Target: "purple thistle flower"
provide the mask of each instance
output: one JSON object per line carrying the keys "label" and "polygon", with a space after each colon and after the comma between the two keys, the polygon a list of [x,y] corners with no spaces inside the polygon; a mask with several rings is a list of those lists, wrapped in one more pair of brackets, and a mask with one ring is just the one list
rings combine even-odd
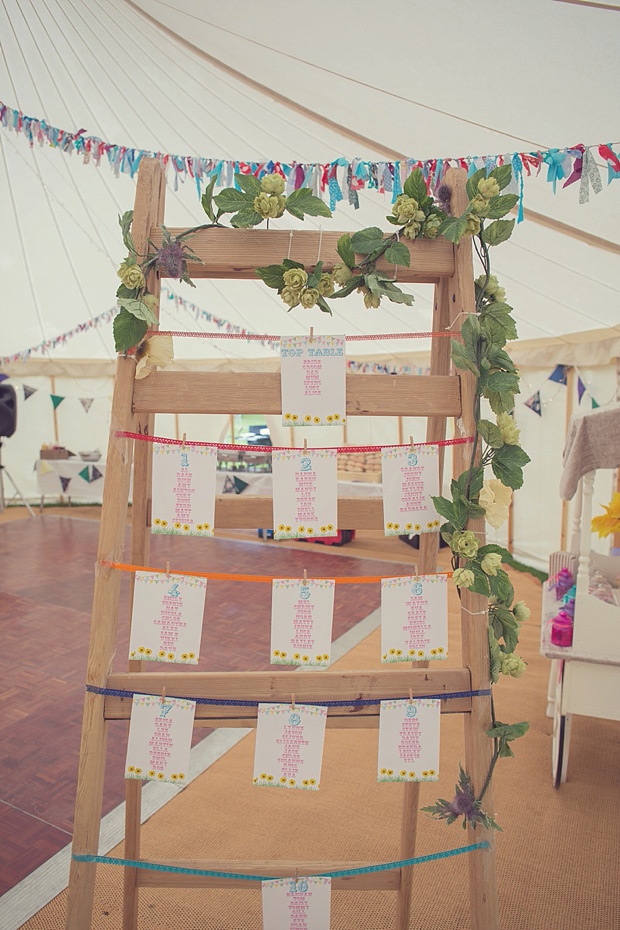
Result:
{"label": "purple thistle flower", "polygon": [[440,207],[446,212],[450,213],[451,193],[451,189],[445,184],[441,184],[438,188],[436,194]]}
{"label": "purple thistle flower", "polygon": [[164,242],[160,249],[156,252],[155,259],[156,268],[161,271],[164,276],[181,280],[185,267],[184,246],[174,238]]}

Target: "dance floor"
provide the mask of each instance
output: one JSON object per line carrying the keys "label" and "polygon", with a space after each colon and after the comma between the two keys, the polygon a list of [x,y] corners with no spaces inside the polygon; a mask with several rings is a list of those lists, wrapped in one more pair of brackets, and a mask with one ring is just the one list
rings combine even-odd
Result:
{"label": "dance floor", "polygon": [[[0,895],[7,891],[70,842],[79,749],[82,703],[99,521],[61,516],[45,516],[0,524],[0,723],[2,751],[0,758]],[[226,538],[199,541],[170,537],[153,537],[150,565],[163,568],[168,559],[172,568],[300,577],[305,568],[318,576],[395,574],[411,571],[410,550],[403,546],[403,564],[343,555],[315,545],[295,549],[272,543]],[[268,667],[270,606],[269,586],[230,582],[208,581],[200,670],[264,669]],[[347,585],[336,590],[333,638],[337,638],[379,606],[379,585]],[[110,811],[124,800],[125,723],[110,723],[103,813]],[[129,575],[123,575],[115,669],[126,669],[129,620],[128,607]],[[211,730],[195,730],[194,741],[203,739]]]}

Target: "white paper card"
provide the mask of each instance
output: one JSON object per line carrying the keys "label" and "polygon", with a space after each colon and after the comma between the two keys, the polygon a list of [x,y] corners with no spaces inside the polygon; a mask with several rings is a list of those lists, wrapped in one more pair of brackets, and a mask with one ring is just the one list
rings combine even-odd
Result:
{"label": "white paper card", "polygon": [[129,651],[129,658],[147,661],[174,662],[189,664],[198,664],[207,581],[198,577],[161,573],[137,571],[135,575],[135,583]]}
{"label": "white paper card", "polygon": [[438,779],[439,759],[440,700],[405,699],[399,700],[382,701],[380,711],[378,766],[378,774],[377,778],[379,782],[403,782],[435,781]]}
{"label": "white paper card", "polygon": [[438,574],[381,579],[381,644],[382,662],[406,662],[447,658],[447,576]]}
{"label": "white paper card", "polygon": [[253,779],[254,785],[312,790],[319,790],[327,707],[295,704],[294,710],[290,703],[282,704],[259,704]]}
{"label": "white paper card", "polygon": [[331,888],[331,877],[310,876],[306,877],[262,881],[262,896],[263,930],[329,930],[330,922]]}
{"label": "white paper card", "polygon": [[213,536],[215,501],[215,490],[217,451],[212,447],[186,445],[184,450],[179,444],[155,443],[153,455],[152,533],[159,534],[193,536]]}
{"label": "white paper card", "polygon": [[439,451],[437,446],[414,446],[413,451],[410,446],[384,447],[381,451],[382,468],[384,533],[388,536],[437,531],[441,523],[430,496],[439,496]]}
{"label": "white paper card", "polygon": [[274,539],[305,538],[334,536],[337,531],[337,451],[309,449],[272,452],[274,531]]}
{"label": "white paper card", "polygon": [[271,664],[297,665],[308,667],[327,667],[330,663],[335,581],[327,579],[309,579],[305,582],[300,579],[274,579],[272,583]]}
{"label": "white paper card", "polygon": [[281,365],[282,421],[284,425],[306,426],[329,425],[340,425],[345,422],[346,404],[346,379],[345,336],[318,336],[294,336],[281,338]]}
{"label": "white paper card", "polygon": [[196,702],[178,698],[166,698],[163,702],[159,696],[134,694],[130,723],[125,772],[125,778],[167,782],[181,786],[185,783],[189,765],[191,742]]}

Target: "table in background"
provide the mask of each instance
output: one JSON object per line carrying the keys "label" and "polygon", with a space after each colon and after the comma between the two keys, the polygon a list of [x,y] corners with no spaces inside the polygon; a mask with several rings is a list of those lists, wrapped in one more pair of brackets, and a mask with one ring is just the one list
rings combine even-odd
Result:
{"label": "table in background", "polygon": [[70,503],[72,498],[86,499],[98,503],[102,502],[105,471],[106,465],[104,461],[88,462],[76,457],[65,459],[38,459],[35,465],[38,489],[41,500],[40,504],[42,510],[45,496],[67,497]]}

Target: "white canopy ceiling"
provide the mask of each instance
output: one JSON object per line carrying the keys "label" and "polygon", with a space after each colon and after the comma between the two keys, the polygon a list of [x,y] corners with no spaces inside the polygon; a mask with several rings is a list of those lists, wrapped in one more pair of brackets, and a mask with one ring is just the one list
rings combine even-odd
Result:
{"label": "white canopy ceiling", "polygon": [[[395,0],[387,5],[319,0],[304,7],[278,0],[263,5],[231,0],[225,4],[190,0],[4,0],[0,6],[0,97],[5,104],[74,132],[80,129],[108,141],[152,150],[241,160],[326,161],[339,156],[382,157],[382,149],[351,142],[346,128],[414,158],[499,153],[617,141],[620,105],[617,92],[619,13],[549,0],[461,3],[451,0]],[[2,322],[0,355],[10,355],[68,330],[112,306],[123,249],[116,216],[133,205],[135,181],[47,147],[29,147],[25,137],[0,128]],[[515,308],[521,339],[537,339],[607,327],[620,334],[620,248],[601,249],[527,220],[493,254],[494,268]],[[174,290],[204,309],[255,332],[303,332],[312,324],[325,332],[379,333],[430,329],[430,287],[414,285],[414,308],[391,305],[373,312],[354,299],[339,302],[333,319],[298,308],[288,315],[277,295],[259,282],[198,281],[196,291],[174,284]],[[618,244],[620,181],[607,186],[604,170],[602,192],[580,207],[576,186],[554,193],[542,177],[525,181],[525,205],[531,210]],[[353,230],[373,223],[388,228],[382,217],[390,210],[390,196],[362,190],[358,212],[342,203],[327,227]],[[112,358],[113,344],[110,324],[80,335],[50,353],[53,358]],[[177,357],[273,355],[257,343],[187,340],[177,345]],[[196,225],[204,218],[192,182],[167,190],[167,225]],[[188,47],[188,43],[344,128],[341,134],[247,85]],[[175,329],[214,329],[168,301],[163,303],[162,326]],[[356,354],[416,351],[425,347],[419,340],[410,343],[378,341],[358,344]]]}

